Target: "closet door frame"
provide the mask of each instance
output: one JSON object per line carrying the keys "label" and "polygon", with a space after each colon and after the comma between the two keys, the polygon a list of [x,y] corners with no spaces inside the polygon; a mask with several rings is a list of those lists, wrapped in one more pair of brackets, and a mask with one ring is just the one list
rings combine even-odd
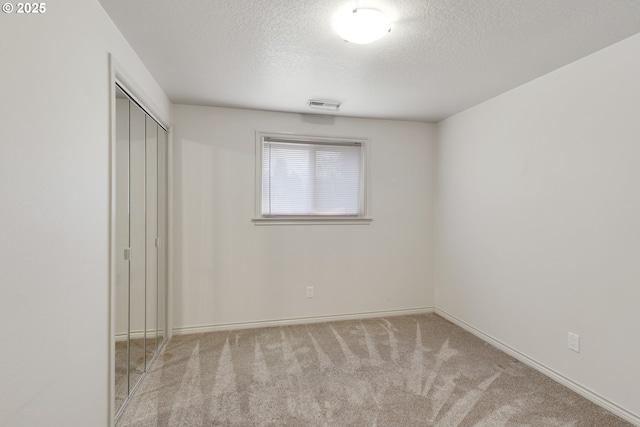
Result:
{"label": "closet door frame", "polygon": [[155,114],[152,102],[128,74],[112,54],[109,54],[109,148],[109,183],[110,189],[109,212],[109,246],[108,250],[109,262],[108,293],[107,310],[108,314],[107,349],[108,372],[107,413],[107,426],[115,425],[118,408],[115,407],[115,360],[116,260],[122,255],[116,244],[116,146],[116,85],[121,87],[126,94],[136,103],[162,128],[166,131],[165,160],[165,181],[164,196],[166,203],[165,209],[164,246],[165,255],[164,276],[165,280],[163,292],[165,296],[164,305],[164,319],[162,327],[164,331],[164,344],[171,338],[172,331],[169,326],[171,321],[170,307],[171,283],[171,271],[169,267],[172,257],[171,242],[172,194],[172,175],[170,170],[172,162],[172,133],[171,128]]}

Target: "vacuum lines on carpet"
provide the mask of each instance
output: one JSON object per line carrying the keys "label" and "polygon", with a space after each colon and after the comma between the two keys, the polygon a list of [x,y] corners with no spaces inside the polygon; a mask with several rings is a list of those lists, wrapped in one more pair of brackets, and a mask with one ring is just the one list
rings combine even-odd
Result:
{"label": "vacuum lines on carpet", "polygon": [[173,337],[159,357],[118,422],[118,427],[141,426],[222,426],[245,427],[257,426],[292,427],[318,426],[373,427],[411,426],[464,427],[619,427],[631,425],[449,322],[434,314],[419,315],[207,333]]}

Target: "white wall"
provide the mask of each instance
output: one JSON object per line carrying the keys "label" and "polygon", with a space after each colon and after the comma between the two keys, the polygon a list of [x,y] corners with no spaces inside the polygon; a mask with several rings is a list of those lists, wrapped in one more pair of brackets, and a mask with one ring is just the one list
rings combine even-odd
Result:
{"label": "white wall", "polygon": [[[640,83],[640,34],[619,43],[446,120],[439,127],[436,217],[438,223],[435,301],[436,306],[638,416],[640,412],[640,308]],[[567,331],[581,335],[581,352],[577,354],[567,349]]]}
{"label": "white wall", "polygon": [[[640,302],[640,196],[640,85],[640,36],[636,36],[441,123],[437,206],[439,241],[435,305],[495,337],[632,412],[639,415]],[[433,306],[433,209],[434,127],[426,124],[344,118],[328,122],[299,115],[203,107],[175,106],[174,327],[183,327]],[[41,17],[0,14],[0,108],[2,144],[0,163],[0,314],[4,332],[0,349],[0,426],[107,425],[107,393],[109,194],[109,73],[106,53],[111,50],[157,116],[168,123],[171,104],[96,1],[70,0],[52,3]],[[367,226],[254,226],[254,130],[371,137],[372,224]],[[578,355],[565,349],[568,330],[582,335],[582,352]],[[316,286],[316,298],[306,299],[304,287]]]}
{"label": "white wall", "polygon": [[[174,263],[173,326],[179,328],[198,326],[429,307],[433,306],[432,195],[434,124],[310,116],[295,114],[178,105],[173,108],[175,193],[173,246],[175,254]],[[370,137],[371,200],[373,222],[369,225],[331,225],[257,226],[253,224],[255,175],[255,130],[320,135]],[[315,286],[315,298],[306,299],[305,286]]]}
{"label": "white wall", "polygon": [[46,14],[37,16],[0,13],[0,101],[2,148],[0,159],[0,320],[3,330],[0,348],[0,426],[106,426],[108,417],[108,292],[110,149],[108,52],[113,52],[120,63],[139,86],[162,120],[168,120],[171,104],[96,1],[68,0],[63,2],[48,2]]}

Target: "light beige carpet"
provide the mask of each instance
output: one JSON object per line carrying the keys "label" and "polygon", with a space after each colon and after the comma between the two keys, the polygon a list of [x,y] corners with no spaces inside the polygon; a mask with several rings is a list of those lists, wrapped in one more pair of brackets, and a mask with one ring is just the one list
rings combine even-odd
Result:
{"label": "light beige carpet", "polygon": [[610,427],[631,425],[436,315],[421,315],[200,334],[174,337],[167,345],[120,419],[117,426],[292,426],[367,426],[390,427],[394,426],[553,427],[585,426]]}
{"label": "light beige carpet", "polygon": [[[131,352],[130,357],[128,353],[129,349],[127,341],[120,341],[115,343],[115,405],[118,410],[125,400],[129,393],[129,387],[133,387],[142,375],[144,371],[145,357],[145,343],[144,339],[131,339]],[[131,362],[131,367],[128,371],[128,366],[129,358]],[[128,374],[131,377],[129,382]]]}

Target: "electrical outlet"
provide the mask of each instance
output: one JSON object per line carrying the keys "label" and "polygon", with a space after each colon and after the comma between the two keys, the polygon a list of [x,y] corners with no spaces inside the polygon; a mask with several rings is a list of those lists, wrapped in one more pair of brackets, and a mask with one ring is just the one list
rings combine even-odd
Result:
{"label": "electrical outlet", "polygon": [[307,298],[312,298],[314,295],[314,287],[312,286],[307,286],[306,290],[306,294]]}
{"label": "electrical outlet", "polygon": [[580,336],[576,334],[569,332],[568,335],[568,347],[569,349],[578,353],[580,352]]}

